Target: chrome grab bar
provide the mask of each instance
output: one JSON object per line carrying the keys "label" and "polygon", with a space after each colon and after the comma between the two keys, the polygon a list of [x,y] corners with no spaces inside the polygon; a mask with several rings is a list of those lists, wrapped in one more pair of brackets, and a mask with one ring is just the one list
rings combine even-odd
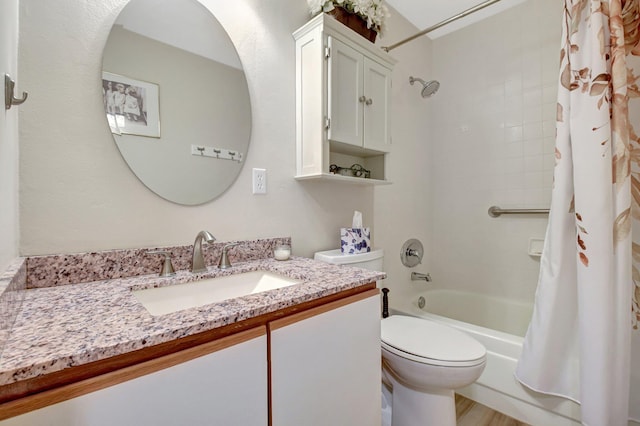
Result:
{"label": "chrome grab bar", "polygon": [[494,217],[498,217],[504,214],[548,214],[550,209],[502,209],[497,206],[491,206],[488,210],[489,216]]}

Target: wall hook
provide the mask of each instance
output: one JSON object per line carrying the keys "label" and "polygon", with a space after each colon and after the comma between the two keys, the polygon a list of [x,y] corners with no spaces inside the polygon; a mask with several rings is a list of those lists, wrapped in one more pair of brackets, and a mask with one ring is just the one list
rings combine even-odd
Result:
{"label": "wall hook", "polygon": [[4,87],[5,85],[5,109],[8,110],[15,105],[19,105],[26,101],[27,97],[28,97],[28,93],[24,92],[22,94],[22,98],[16,98],[14,94],[15,83],[7,73],[4,77],[5,82]]}

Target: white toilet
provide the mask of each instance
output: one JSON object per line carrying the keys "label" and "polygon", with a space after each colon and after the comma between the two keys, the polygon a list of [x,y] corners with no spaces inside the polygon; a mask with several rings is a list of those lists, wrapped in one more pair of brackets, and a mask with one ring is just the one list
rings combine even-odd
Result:
{"label": "white toilet", "polygon": [[[486,359],[486,350],[482,344],[466,334],[453,328],[426,319],[396,315],[381,320],[381,340],[383,364],[383,378],[392,386],[392,426],[456,426],[454,389],[466,386],[476,381],[484,370]],[[344,255],[338,249],[316,253],[314,258],[320,261],[364,268],[372,270],[382,270],[384,250],[374,250],[368,253],[349,255]]]}

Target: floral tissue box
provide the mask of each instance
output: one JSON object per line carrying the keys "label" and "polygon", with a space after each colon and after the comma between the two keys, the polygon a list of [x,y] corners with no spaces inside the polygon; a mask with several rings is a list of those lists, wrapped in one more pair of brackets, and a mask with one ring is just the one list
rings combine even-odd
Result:
{"label": "floral tissue box", "polygon": [[370,244],[371,234],[370,228],[341,228],[341,252],[344,254],[353,254],[371,252],[371,246]]}

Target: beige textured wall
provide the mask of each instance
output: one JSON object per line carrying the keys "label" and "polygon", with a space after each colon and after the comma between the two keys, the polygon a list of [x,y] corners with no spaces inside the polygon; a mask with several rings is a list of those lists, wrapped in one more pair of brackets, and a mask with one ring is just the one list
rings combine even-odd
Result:
{"label": "beige textured wall", "polygon": [[[213,202],[198,207],[184,207],[167,202],[146,189],[129,170],[116,148],[103,117],[100,83],[101,55],[109,30],[125,0],[90,2],[79,0],[22,0],[21,5],[20,69],[24,86],[29,87],[33,98],[21,112],[20,127],[22,156],[20,161],[21,253],[25,255],[191,243],[199,229],[207,229],[221,240],[291,235],[295,255],[311,256],[315,250],[334,248],[338,245],[338,227],[349,224],[355,208],[364,212],[365,222],[373,222],[373,189],[316,182],[297,182],[292,177],[295,172],[294,50],[291,32],[308,20],[306,1],[288,0],[203,1],[227,29],[236,44],[247,75],[253,110],[252,140],[244,169],[230,190]],[[268,195],[252,196],[250,177],[252,167],[267,168]]]}
{"label": "beige textured wall", "polygon": [[[433,185],[428,164],[433,161],[431,151],[432,142],[430,135],[432,124],[430,117],[434,101],[439,95],[426,99],[421,97],[421,84],[410,85],[408,77],[413,76],[428,80],[437,78],[432,71],[432,41],[426,37],[422,37],[389,52],[398,61],[393,73],[392,106],[392,152],[388,160],[388,175],[393,185],[375,188],[374,203],[375,219],[373,229],[377,245],[385,249],[384,267],[389,277],[379,284],[392,290],[389,295],[393,306],[393,300],[408,297],[418,291],[429,288],[430,284],[413,282],[409,278],[412,271],[426,273],[431,271],[431,252],[424,255],[423,264],[410,269],[402,265],[399,254],[403,243],[410,238],[418,238],[427,248],[431,240],[430,224],[433,212],[430,200]],[[383,44],[391,44],[414,34],[419,30],[395,12],[389,21],[389,26],[398,30],[381,40]]]}
{"label": "beige textured wall", "polygon": [[[7,112],[2,105],[0,115],[0,271],[3,271],[10,260],[17,256],[18,252],[18,136],[18,119],[19,107],[14,107]],[[26,86],[18,79],[17,70],[18,26],[18,0],[3,0],[0,4],[0,77],[4,88],[4,73],[10,74],[18,83],[16,96],[20,97]],[[4,90],[2,98],[4,101]]]}
{"label": "beige textured wall", "polygon": [[433,160],[429,166],[434,184],[433,237],[432,244],[434,285],[532,302],[537,285],[540,258],[528,255],[529,240],[544,238],[548,217],[544,215],[489,217],[486,210],[493,205],[508,208],[549,208],[554,164],[554,143],[562,0],[529,0],[508,10],[433,41],[434,72],[443,84],[433,105]]}

